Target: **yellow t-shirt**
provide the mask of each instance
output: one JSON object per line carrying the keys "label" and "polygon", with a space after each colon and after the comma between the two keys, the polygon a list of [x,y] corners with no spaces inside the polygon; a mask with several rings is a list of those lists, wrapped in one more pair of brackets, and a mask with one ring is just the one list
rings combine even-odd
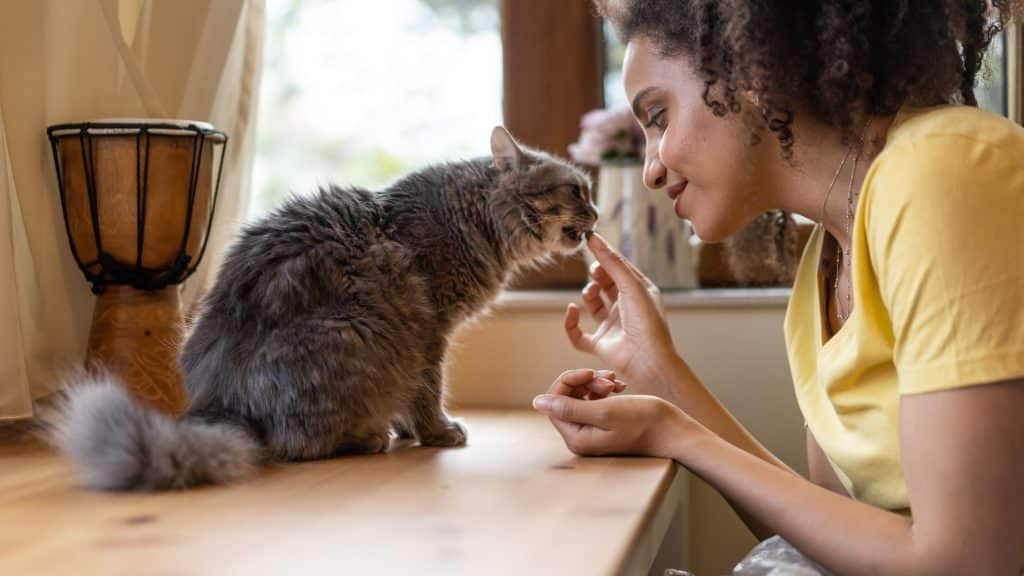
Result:
{"label": "yellow t-shirt", "polygon": [[852,281],[854,309],[844,326],[827,341],[818,263],[824,232],[816,228],[801,259],[785,323],[787,349],[798,403],[807,423],[848,492],[858,500],[891,510],[907,510],[909,504],[899,451],[899,396],[1024,377],[1024,129],[1001,117],[969,107],[945,106],[900,111],[890,129],[885,146],[870,167],[862,186],[852,230]]}

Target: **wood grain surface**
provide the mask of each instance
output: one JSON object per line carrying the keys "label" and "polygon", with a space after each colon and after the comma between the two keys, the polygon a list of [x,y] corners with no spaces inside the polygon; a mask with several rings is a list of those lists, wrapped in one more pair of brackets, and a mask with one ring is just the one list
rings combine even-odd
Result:
{"label": "wood grain surface", "polygon": [[187,400],[178,363],[178,353],[184,337],[184,327],[177,286],[172,286],[156,291],[148,292],[124,286],[109,286],[98,296],[89,337],[86,365],[93,369],[99,368],[116,374],[125,382],[136,397],[167,413],[179,413],[185,409]]}
{"label": "wood grain surface", "polygon": [[541,574],[575,575],[646,574],[686,485],[686,476],[670,461],[647,458],[578,458],[569,453],[547,419],[528,411],[468,411],[460,413],[469,427],[469,446],[452,450],[396,444],[388,454],[273,466],[236,485],[162,494],[108,494],[77,490],[67,462],[41,445],[22,439],[0,437],[0,574],[151,575],[250,574],[452,575]]}

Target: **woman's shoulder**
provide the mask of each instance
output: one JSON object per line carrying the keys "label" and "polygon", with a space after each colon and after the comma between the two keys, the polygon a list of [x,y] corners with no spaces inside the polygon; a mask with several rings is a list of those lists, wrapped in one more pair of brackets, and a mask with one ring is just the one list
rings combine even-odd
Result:
{"label": "woman's shoulder", "polygon": [[860,293],[858,309],[882,311],[893,350],[901,394],[918,393],[1020,377],[1021,366],[1019,344],[1024,333],[1019,322],[1006,321],[1024,313],[1020,292],[1024,284],[1024,265],[1020,255],[1024,217],[1024,141],[1021,129],[992,114],[959,106],[910,114],[899,123],[869,173],[871,181],[866,180],[858,233],[862,234],[860,266],[870,265],[869,288]]}
{"label": "woman's shoulder", "polygon": [[864,186],[869,212],[884,212],[887,206],[897,213],[906,204],[944,205],[949,208],[972,204],[983,198],[994,203],[1018,203],[1024,191],[1024,128],[1001,116],[976,108],[964,106],[944,106],[901,110],[890,129],[885,146],[870,168]]}
{"label": "woman's shoulder", "polygon": [[924,108],[905,107],[900,110],[891,126],[882,156],[902,155],[914,148],[936,144],[969,147],[975,144],[990,146],[1024,155],[1024,129],[1005,117],[976,107],[959,105],[946,105]]}

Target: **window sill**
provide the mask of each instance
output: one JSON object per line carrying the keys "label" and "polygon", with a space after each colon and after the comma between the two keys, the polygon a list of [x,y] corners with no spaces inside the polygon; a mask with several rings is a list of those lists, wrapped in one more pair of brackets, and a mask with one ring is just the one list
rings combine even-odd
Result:
{"label": "window sill", "polygon": [[[662,297],[666,309],[735,308],[785,308],[792,290],[788,288],[709,288],[663,292]],[[579,302],[579,292],[574,290],[508,290],[501,293],[494,305],[495,309],[508,310],[534,310],[563,309],[571,302]]]}

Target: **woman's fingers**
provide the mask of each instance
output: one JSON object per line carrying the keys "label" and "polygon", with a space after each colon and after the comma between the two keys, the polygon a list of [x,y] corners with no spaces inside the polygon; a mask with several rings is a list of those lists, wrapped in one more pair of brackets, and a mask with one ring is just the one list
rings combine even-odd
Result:
{"label": "woman's fingers", "polygon": [[[605,397],[614,393],[615,394],[621,393],[625,391],[628,385],[624,382],[619,381],[615,381],[609,392],[599,397]],[[591,399],[600,399],[595,397],[594,398],[592,394]]]}
{"label": "woman's fingers", "polygon": [[[598,259],[598,261],[591,265],[591,275],[594,280],[600,284],[608,297],[609,297],[610,303],[614,303],[618,296],[618,289],[615,285],[615,282],[611,275],[601,264],[602,260]],[[629,260],[624,257],[609,246],[608,248],[621,264],[628,271],[637,279],[640,285],[645,287],[649,290],[654,288],[654,284]],[[592,253],[597,256],[595,250],[591,249]]]}
{"label": "woman's fingers", "polygon": [[625,390],[626,386],[624,382],[616,381],[613,379],[598,377],[586,385],[588,399],[593,400],[604,398],[614,393],[619,393]]}
{"label": "woman's fingers", "polygon": [[563,395],[567,395],[579,398],[585,397],[586,392],[586,384],[594,379],[595,371],[591,369],[577,369],[564,372],[557,377],[548,390],[547,394]]}
{"label": "woman's fingers", "polygon": [[605,397],[615,391],[618,383],[602,378],[596,378],[580,386],[573,387],[567,396],[579,399],[596,399],[600,397]]}
{"label": "woman's fingers", "polygon": [[620,253],[616,251],[598,234],[592,234],[588,241],[588,247],[602,268],[610,277],[619,291],[630,289],[638,290],[647,288],[644,278]]}
{"label": "woman's fingers", "polygon": [[617,380],[614,371],[608,370],[576,369],[563,372],[548,389],[548,394],[565,395],[577,398],[588,398],[593,399],[602,398],[614,393],[619,393],[625,390],[626,384]]}
{"label": "woman's fingers", "polygon": [[583,332],[579,325],[580,319],[580,312],[578,307],[575,303],[570,303],[567,309],[564,324],[565,331],[570,341],[574,348],[582,352],[589,353],[593,353],[594,347],[593,335]]}
{"label": "woman's fingers", "polygon": [[601,427],[607,426],[611,416],[608,411],[608,400],[602,401],[592,401],[582,400],[566,396],[561,396],[549,394],[543,394],[534,398],[533,407],[540,412],[562,421]]}
{"label": "woman's fingers", "polygon": [[599,262],[595,261],[590,268],[590,275],[593,281],[599,285],[601,290],[608,301],[609,305],[614,304],[618,298],[618,290],[609,274],[601,266]]}
{"label": "woman's fingers", "polygon": [[585,389],[586,384],[593,380],[596,375],[596,371],[588,368],[565,371],[558,376],[549,388],[548,393],[559,395],[569,395],[578,389]]}
{"label": "woman's fingers", "polygon": [[[599,400],[585,400],[572,397],[544,394],[534,397],[533,406],[538,412],[545,414],[562,437],[569,450],[578,455],[599,455],[617,452],[619,432],[615,414],[617,406],[622,406],[611,399]],[[624,383],[607,378],[597,377],[594,382],[601,381],[613,388]]]}
{"label": "woman's fingers", "polygon": [[582,292],[582,298],[584,306],[592,318],[599,323],[604,321],[608,315],[608,309],[604,301],[601,296],[602,289],[600,285],[594,282],[586,284]]}

